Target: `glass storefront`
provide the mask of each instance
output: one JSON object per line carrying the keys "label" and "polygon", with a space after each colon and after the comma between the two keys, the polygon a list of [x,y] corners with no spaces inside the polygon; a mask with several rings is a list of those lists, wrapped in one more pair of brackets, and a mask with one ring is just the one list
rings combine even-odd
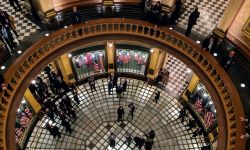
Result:
{"label": "glass storefront", "polygon": [[78,80],[88,76],[91,74],[96,74],[105,72],[105,62],[104,64],[105,58],[105,51],[103,50],[96,50],[94,51],[88,52],[76,55],[72,57],[72,61],[74,70],[77,76]]}
{"label": "glass storefront", "polygon": [[116,57],[117,71],[120,72],[128,72],[140,74],[144,75],[146,66],[148,60],[149,54],[148,52],[138,51],[139,50],[123,49],[116,49]]}
{"label": "glass storefront", "polygon": [[23,99],[17,111],[16,121],[15,128],[15,140],[17,144],[18,147],[21,148],[23,147],[28,131],[30,127],[30,125],[34,120],[35,116],[34,118],[35,113],[34,111],[28,102],[24,99]]}
{"label": "glass storefront", "polygon": [[203,84],[200,82],[199,82],[194,91],[191,95],[190,97],[190,101],[193,105],[193,106],[200,115],[202,118],[207,129],[211,127],[216,124],[216,110],[210,95]]}

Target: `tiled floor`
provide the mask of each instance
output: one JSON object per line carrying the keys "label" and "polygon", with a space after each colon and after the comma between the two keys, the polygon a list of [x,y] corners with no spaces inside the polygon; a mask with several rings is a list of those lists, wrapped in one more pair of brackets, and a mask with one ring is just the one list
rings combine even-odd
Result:
{"label": "tiled floor", "polygon": [[[19,34],[18,40],[22,40],[26,37],[30,36],[30,34],[36,32],[38,28],[39,30],[40,28],[25,17],[24,14],[28,12],[24,9],[24,1],[19,0],[20,4],[22,8],[22,11],[15,11],[15,9],[10,5],[8,0],[1,0],[0,3],[0,9],[7,12],[7,13],[13,17],[14,17],[15,24],[17,33]],[[14,34],[13,33],[15,39],[16,38]]]}
{"label": "tiled floor", "polygon": [[188,22],[188,18],[190,14],[194,9],[197,6],[199,10],[200,14],[200,16],[197,21],[197,25],[194,25],[193,30],[201,34],[201,35],[205,35],[205,36],[212,32],[212,31],[216,26],[219,22],[227,5],[228,5],[229,0],[182,0],[184,4],[184,11],[180,18],[178,20],[178,24],[179,24],[186,27]]}
{"label": "tiled floor", "polygon": [[[58,117],[57,118],[56,124],[60,129],[62,135],[62,139],[54,139],[44,127],[44,123],[49,120],[45,117],[44,117],[38,122],[32,133],[27,146],[26,149],[87,149],[99,150],[106,149],[110,149],[108,146],[108,135],[113,131],[117,136],[116,141],[117,143],[115,149],[120,150],[127,149],[125,150],[134,149],[134,142],[128,147],[124,143],[125,139],[124,136],[127,131],[134,137],[138,135],[143,136],[143,134],[149,132],[152,128],[156,133],[156,137],[154,141],[153,149],[158,150],[164,150],[168,149],[172,150],[187,149],[199,149],[204,143],[204,136],[199,136],[195,138],[191,139],[192,135],[192,131],[187,131],[186,123],[187,119],[183,124],[177,119],[179,110],[177,98],[176,99],[160,89],[154,86],[149,85],[145,82],[133,79],[128,79],[128,86],[127,90],[119,101],[115,93],[112,95],[108,95],[107,82],[107,78],[97,80],[97,91],[91,92],[90,87],[86,84],[79,86],[78,94],[81,101],[79,106],[73,105],[77,113],[77,120],[75,121],[71,120],[72,127],[74,131],[70,134],[65,132],[65,129],[62,127]],[[124,106],[125,112],[125,121],[121,124],[116,123],[117,116],[116,111],[119,105]],[[133,102],[136,108],[135,115],[133,120],[127,118],[128,114],[128,104]],[[161,96],[158,103],[153,102],[154,94],[157,90],[161,91]],[[72,95],[69,91],[68,96],[72,98]],[[190,113],[188,118],[191,118]]]}

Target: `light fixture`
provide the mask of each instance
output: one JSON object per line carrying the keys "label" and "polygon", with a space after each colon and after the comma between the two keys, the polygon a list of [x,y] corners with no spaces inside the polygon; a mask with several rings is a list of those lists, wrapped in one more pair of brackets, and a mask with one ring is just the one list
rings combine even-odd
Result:
{"label": "light fixture", "polygon": [[67,28],[69,26],[64,26],[64,28]]}
{"label": "light fixture", "polygon": [[173,28],[171,27],[168,28],[171,30],[173,30]]}
{"label": "light fixture", "polygon": [[110,42],[108,45],[111,49],[113,47],[113,43]]}
{"label": "light fixture", "polygon": [[72,55],[71,53],[70,53],[68,53],[68,57],[70,57],[71,59]]}
{"label": "light fixture", "polygon": [[79,62],[79,59],[76,59],[76,62]]}
{"label": "light fixture", "polygon": [[145,55],[143,55],[143,58],[145,58]]}
{"label": "light fixture", "polygon": [[213,54],[215,57],[219,55],[217,53],[213,53]]}
{"label": "light fixture", "polygon": [[198,44],[200,44],[200,41],[198,40],[195,42]]}
{"label": "light fixture", "polygon": [[20,50],[18,50],[17,53],[20,54],[23,52]]}
{"label": "light fixture", "polygon": [[31,83],[34,84],[37,82],[34,80],[32,80]]}
{"label": "light fixture", "polygon": [[45,36],[48,37],[49,35],[49,33],[46,33]]}
{"label": "light fixture", "polygon": [[216,109],[214,109],[214,113],[216,113]]}
{"label": "light fixture", "polygon": [[209,101],[210,106],[212,104],[214,103],[211,101]]}
{"label": "light fixture", "polygon": [[154,50],[152,49],[150,49],[150,52],[154,52]]}
{"label": "light fixture", "polygon": [[90,55],[93,57],[91,58],[94,58],[94,54]]}
{"label": "light fixture", "polygon": [[246,85],[244,83],[241,83],[240,85],[243,89]]}
{"label": "light fixture", "polygon": [[4,70],[6,67],[5,66],[1,66],[1,70]]}
{"label": "light fixture", "polygon": [[201,88],[199,85],[197,88],[198,91],[202,89]]}
{"label": "light fixture", "polygon": [[18,108],[17,111],[18,112],[22,111]]}
{"label": "light fixture", "polygon": [[25,100],[21,100],[23,101],[20,103],[25,104],[26,103]]}
{"label": "light fixture", "polygon": [[103,56],[103,54],[101,53],[98,55]]}
{"label": "light fixture", "polygon": [[202,95],[206,98],[208,95],[209,94],[205,93]]}
{"label": "light fixture", "polygon": [[187,73],[191,73],[192,70],[189,68],[187,69]]}

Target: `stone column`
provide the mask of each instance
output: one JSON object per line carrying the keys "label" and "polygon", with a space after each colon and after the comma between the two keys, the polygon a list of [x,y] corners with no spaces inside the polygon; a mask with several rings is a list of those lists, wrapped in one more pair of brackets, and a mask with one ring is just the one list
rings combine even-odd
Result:
{"label": "stone column", "polygon": [[115,46],[113,42],[108,42],[106,43],[105,54],[106,52],[107,65],[108,73],[115,72]]}
{"label": "stone column", "polygon": [[42,107],[41,106],[37,101],[29,89],[28,87],[24,94],[25,99],[26,99],[33,109],[34,109],[35,113],[38,113]]}

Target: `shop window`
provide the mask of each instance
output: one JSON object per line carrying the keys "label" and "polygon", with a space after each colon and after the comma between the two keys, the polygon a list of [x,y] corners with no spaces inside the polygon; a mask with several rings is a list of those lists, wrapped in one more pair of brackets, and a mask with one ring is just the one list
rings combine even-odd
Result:
{"label": "shop window", "polygon": [[35,118],[35,112],[30,105],[25,99],[23,99],[17,111],[16,121],[15,128],[15,140],[17,144],[17,147],[23,149],[25,141],[26,138],[31,126],[30,124],[32,124],[34,122]]}
{"label": "shop window", "polygon": [[122,49],[117,49],[116,52],[117,71],[120,72],[128,72],[140,74],[144,75],[146,66],[148,59],[149,53],[136,50]]}
{"label": "shop window", "polygon": [[210,95],[203,84],[200,82],[199,82],[192,94],[190,96],[190,101],[193,105],[193,106],[198,113],[199,113],[202,118],[207,129],[212,127],[212,126],[216,125],[216,110]]}
{"label": "shop window", "polygon": [[105,72],[105,64],[104,62],[105,58],[105,54],[104,50],[96,50],[98,51],[93,51],[76,55],[72,57],[73,67],[77,76],[78,80],[88,76],[91,74],[96,74]]}

